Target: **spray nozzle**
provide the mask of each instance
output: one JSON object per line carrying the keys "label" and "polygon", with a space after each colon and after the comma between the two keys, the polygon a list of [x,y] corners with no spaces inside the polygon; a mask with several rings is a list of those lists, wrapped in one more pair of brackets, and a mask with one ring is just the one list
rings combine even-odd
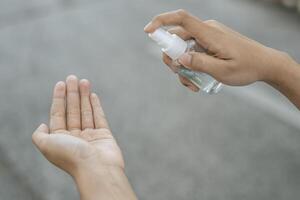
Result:
{"label": "spray nozzle", "polygon": [[186,50],[187,46],[187,43],[182,39],[176,35],[174,34],[172,34],[165,30],[161,28],[159,28],[153,32],[148,34],[150,38],[154,40],[156,42],[162,47],[162,51],[164,52],[170,57],[174,60],[179,58]]}
{"label": "spray nozzle", "polygon": [[171,34],[167,31],[163,30],[165,29],[159,28],[158,29],[153,32],[154,33],[149,33],[149,37],[153,39],[156,42],[162,47],[165,48],[169,47],[172,40],[173,39],[172,34]]}

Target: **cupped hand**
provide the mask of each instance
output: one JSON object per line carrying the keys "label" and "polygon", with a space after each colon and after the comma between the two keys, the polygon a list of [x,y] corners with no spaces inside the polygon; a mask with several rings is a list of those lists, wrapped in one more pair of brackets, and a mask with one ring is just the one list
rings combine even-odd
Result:
{"label": "cupped hand", "polygon": [[54,88],[53,97],[50,115],[50,126],[43,124],[39,126],[32,136],[33,142],[49,161],[58,167],[73,175],[82,169],[108,167],[124,168],[124,163],[122,154],[110,130],[100,103],[99,99],[96,94],[90,92],[91,87],[88,80],[84,80],[78,81],[77,77],[70,75],[65,82],[58,82]]}
{"label": "cupped hand", "polygon": [[[269,48],[234,31],[220,23],[213,20],[203,21],[183,10],[176,10],[178,11],[168,12],[155,16],[151,22],[144,28],[145,32],[150,33],[154,31],[161,26],[175,26],[168,30],[178,35],[185,40],[190,39],[194,39],[204,48],[206,52],[194,52],[186,53],[178,60],[181,64],[190,69],[197,71],[208,73],[222,83],[235,86],[247,85],[257,81],[262,81],[271,82],[281,75],[278,72],[280,67],[286,65],[290,65],[293,61],[288,55],[279,51]],[[197,92],[198,88],[185,78],[180,76],[181,82],[192,90]],[[172,61],[167,55],[163,55],[164,62],[172,68]]]}

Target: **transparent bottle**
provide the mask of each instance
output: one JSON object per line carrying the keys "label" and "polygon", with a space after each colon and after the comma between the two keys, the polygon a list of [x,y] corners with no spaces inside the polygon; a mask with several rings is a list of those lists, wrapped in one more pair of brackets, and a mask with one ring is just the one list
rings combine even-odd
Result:
{"label": "transparent bottle", "polygon": [[214,94],[219,92],[222,88],[222,84],[206,73],[196,72],[186,68],[177,61],[180,56],[187,52],[193,51],[200,52],[204,52],[203,48],[197,44],[195,40],[189,40],[185,41],[179,37],[175,34],[171,34],[163,29],[160,28],[153,32],[148,35],[162,47],[162,51],[168,55],[173,61],[173,66],[177,69],[177,73],[191,81],[194,84],[201,90],[209,94]]}

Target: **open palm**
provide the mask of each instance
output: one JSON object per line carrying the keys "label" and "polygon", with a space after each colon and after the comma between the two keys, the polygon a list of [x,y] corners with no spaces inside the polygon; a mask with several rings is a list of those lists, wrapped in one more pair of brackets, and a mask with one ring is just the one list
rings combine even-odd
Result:
{"label": "open palm", "polygon": [[96,94],[90,92],[91,87],[89,81],[85,80],[78,81],[76,77],[72,75],[67,78],[66,82],[58,82],[54,88],[52,105],[50,115],[50,126],[43,124],[33,133],[33,142],[49,161],[72,175],[80,168],[92,166],[98,167],[100,165],[124,168],[124,161],[120,150],[109,128],[102,108],[99,99]]}

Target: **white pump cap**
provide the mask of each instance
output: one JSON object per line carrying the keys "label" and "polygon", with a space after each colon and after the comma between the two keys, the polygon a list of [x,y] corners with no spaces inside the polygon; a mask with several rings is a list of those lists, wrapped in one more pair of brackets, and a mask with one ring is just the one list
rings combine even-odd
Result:
{"label": "white pump cap", "polygon": [[168,55],[168,56],[174,60],[178,59],[182,54],[184,54],[187,48],[187,43],[182,39],[175,34],[171,34],[163,29],[161,28],[156,29],[153,33],[149,33],[149,37],[153,39],[156,42],[162,47],[162,51]]}

